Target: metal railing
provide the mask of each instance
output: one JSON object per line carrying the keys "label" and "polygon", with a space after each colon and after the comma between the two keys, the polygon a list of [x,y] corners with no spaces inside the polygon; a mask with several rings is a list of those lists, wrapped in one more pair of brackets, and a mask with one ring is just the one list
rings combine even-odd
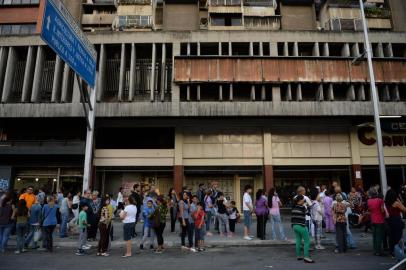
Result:
{"label": "metal railing", "polygon": [[209,5],[212,6],[240,6],[241,4],[241,0],[210,0]]}
{"label": "metal railing", "polygon": [[22,92],[23,87],[24,75],[26,62],[27,61],[23,60],[21,61],[17,61],[14,74],[12,87],[11,90],[11,94],[9,102],[21,102]]}

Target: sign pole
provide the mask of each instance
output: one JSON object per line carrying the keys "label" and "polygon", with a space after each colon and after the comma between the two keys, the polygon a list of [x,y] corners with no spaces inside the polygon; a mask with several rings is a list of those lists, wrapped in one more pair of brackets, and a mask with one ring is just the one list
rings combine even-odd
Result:
{"label": "sign pole", "polygon": [[[89,111],[87,121],[89,125],[87,131],[86,141],[85,154],[84,168],[83,179],[83,186],[82,191],[84,192],[89,189],[89,185],[91,176],[92,162],[93,152],[94,130],[95,124],[95,112],[97,103],[96,100],[97,82],[94,88],[90,92],[90,102],[91,106],[89,106]],[[98,75],[96,73],[96,82]]]}
{"label": "sign pole", "polygon": [[380,176],[381,190],[384,196],[385,196],[387,189],[387,179],[384,158],[383,146],[381,126],[380,122],[379,103],[377,91],[375,82],[375,78],[372,61],[371,52],[371,46],[369,41],[368,32],[368,28],[364,10],[363,0],[359,0],[360,6],[361,16],[363,28],[364,38],[365,53],[367,57],[368,68],[370,80],[370,88],[373,105],[374,117],[375,127],[377,146],[379,166]]}

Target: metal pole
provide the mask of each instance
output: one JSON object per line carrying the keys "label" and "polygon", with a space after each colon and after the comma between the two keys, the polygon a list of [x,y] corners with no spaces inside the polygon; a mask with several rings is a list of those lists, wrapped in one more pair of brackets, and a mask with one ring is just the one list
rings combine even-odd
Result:
{"label": "metal pole", "polygon": [[384,157],[382,137],[382,133],[381,129],[379,107],[379,101],[375,82],[375,78],[372,61],[371,54],[371,48],[368,35],[368,28],[364,10],[363,0],[359,0],[364,37],[364,46],[366,50],[365,53],[367,57],[369,75],[370,79],[370,83],[371,93],[373,103],[374,115],[375,128],[377,145],[378,156],[380,176],[381,188],[383,195],[385,195],[387,190],[387,181],[385,165],[384,161]]}
{"label": "metal pole", "polygon": [[[96,83],[94,89],[91,90],[90,98],[90,102],[92,105],[89,110],[88,119],[89,127],[87,130],[86,144],[85,153],[84,169],[83,178],[83,186],[82,190],[83,192],[88,189],[89,189],[89,180],[91,176],[91,171],[92,159],[93,149],[94,129],[96,104],[96,95],[97,85]],[[97,82],[97,78],[98,76],[96,73],[96,77],[95,81]]]}

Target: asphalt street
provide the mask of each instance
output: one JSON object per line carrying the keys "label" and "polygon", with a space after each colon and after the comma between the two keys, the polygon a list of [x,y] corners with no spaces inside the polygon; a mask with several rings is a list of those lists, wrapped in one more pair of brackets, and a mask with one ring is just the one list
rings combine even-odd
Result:
{"label": "asphalt street", "polygon": [[142,252],[137,248],[132,258],[121,258],[123,251],[122,247],[113,249],[110,257],[96,257],[94,248],[90,250],[89,254],[85,256],[76,256],[73,249],[59,248],[52,253],[33,251],[18,255],[8,252],[0,256],[0,270],[7,270],[23,269],[42,270],[52,269],[109,270],[125,270],[129,269],[150,270],[170,269],[183,270],[212,270],[221,269],[244,270],[251,269],[255,270],[268,269],[280,270],[301,269],[327,270],[364,269],[373,270],[388,269],[395,264],[395,260],[389,257],[373,257],[369,248],[352,250],[345,254],[333,254],[333,246],[324,251],[315,251],[311,253],[316,264],[305,264],[301,261],[296,261],[294,253],[294,246],[273,246],[265,247],[216,247],[200,253],[191,253],[187,251],[182,251],[178,248],[169,248],[162,254],[156,254],[148,250]]}

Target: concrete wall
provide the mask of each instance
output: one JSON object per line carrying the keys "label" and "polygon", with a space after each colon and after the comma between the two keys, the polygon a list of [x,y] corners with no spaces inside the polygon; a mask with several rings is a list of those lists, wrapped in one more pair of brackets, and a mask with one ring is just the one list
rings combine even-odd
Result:
{"label": "concrete wall", "polygon": [[163,30],[178,30],[180,31],[185,30],[199,30],[199,10],[198,5],[174,4],[165,4],[163,11]]}
{"label": "concrete wall", "polygon": [[315,11],[314,6],[289,6],[281,4],[280,8],[282,17],[282,30],[316,30],[316,24]]}
{"label": "concrete wall", "polygon": [[78,0],[63,0],[63,1],[65,5],[68,9],[72,15],[79,23],[81,22],[82,10],[82,2],[84,1]]}
{"label": "concrete wall", "polygon": [[390,10],[391,8],[392,18],[393,30],[396,31],[406,31],[406,1],[402,0],[389,0]]}

